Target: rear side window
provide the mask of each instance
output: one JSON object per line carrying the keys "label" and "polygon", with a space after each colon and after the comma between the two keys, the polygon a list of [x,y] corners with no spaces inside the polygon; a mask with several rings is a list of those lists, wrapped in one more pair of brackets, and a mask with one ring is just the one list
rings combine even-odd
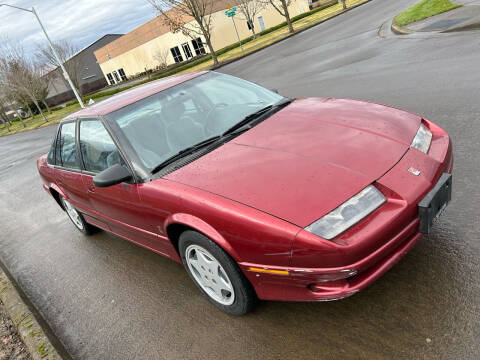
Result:
{"label": "rear side window", "polygon": [[54,137],[51,145],[50,150],[47,156],[47,164],[51,165],[55,165],[55,147],[57,139],[58,132],[58,128],[57,127],[57,132]]}
{"label": "rear side window", "polygon": [[97,120],[82,120],[80,123],[80,132],[79,136],[80,140],[80,149],[85,170],[92,172],[100,172],[116,164],[124,165],[118,149],[107,131],[101,121]]}
{"label": "rear side window", "polygon": [[62,125],[57,141],[57,149],[56,164],[66,168],[73,169],[80,169],[78,162],[78,158],[76,148],[76,142],[75,138],[76,132],[76,122],[70,122]]}

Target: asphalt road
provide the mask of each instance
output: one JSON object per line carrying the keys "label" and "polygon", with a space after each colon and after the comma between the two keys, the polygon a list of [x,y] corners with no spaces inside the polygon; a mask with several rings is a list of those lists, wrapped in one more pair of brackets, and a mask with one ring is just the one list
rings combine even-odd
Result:
{"label": "asphalt road", "polygon": [[441,125],[452,135],[455,156],[453,201],[431,236],[426,237],[398,264],[371,287],[347,300],[324,303],[297,303],[263,302],[247,317],[230,317],[216,310],[203,300],[181,266],[116,237],[101,233],[87,239],[75,230],[65,215],[43,191],[35,166],[37,156],[47,151],[54,127],[0,138],[0,223],[1,227],[0,257],[73,357],[77,359],[283,359],[478,359],[480,355],[480,204],[480,152],[480,46],[479,33],[465,33],[429,38],[378,37],[379,26],[415,1],[374,1],[220,70],[278,89],[283,94],[296,97],[321,96],[356,98],[390,104],[419,113]]}

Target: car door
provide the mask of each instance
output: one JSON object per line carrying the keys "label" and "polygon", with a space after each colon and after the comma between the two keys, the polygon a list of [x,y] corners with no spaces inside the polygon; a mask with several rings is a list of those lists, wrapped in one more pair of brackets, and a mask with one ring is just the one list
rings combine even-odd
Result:
{"label": "car door", "polygon": [[124,183],[102,188],[96,187],[93,183],[93,177],[100,172],[116,164],[127,166],[116,144],[100,119],[96,118],[85,118],[79,120],[79,145],[84,172],[82,178],[92,207],[96,212],[95,216],[100,220],[106,222],[113,233],[150,248],[155,249],[158,243],[158,235],[145,230],[142,226],[144,215],[139,207],[138,185],[134,183]]}
{"label": "car door", "polygon": [[81,212],[89,212],[89,200],[86,193],[86,189],[83,182],[76,141],[76,120],[61,123],[57,136],[55,160],[55,178],[57,186],[61,189],[70,202]]}

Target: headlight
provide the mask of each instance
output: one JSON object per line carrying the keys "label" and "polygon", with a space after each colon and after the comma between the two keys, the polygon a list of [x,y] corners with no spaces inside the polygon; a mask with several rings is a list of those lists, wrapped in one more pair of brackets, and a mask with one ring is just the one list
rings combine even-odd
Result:
{"label": "headlight", "polygon": [[411,144],[411,147],[413,147],[425,153],[427,153],[429,149],[432,138],[432,134],[430,130],[422,123],[421,123],[416,135]]}
{"label": "headlight", "polygon": [[328,240],[332,239],[352,226],[371,213],[386,201],[385,196],[377,189],[372,185],[370,185],[338,207],[320,219],[305,228],[308,231]]}

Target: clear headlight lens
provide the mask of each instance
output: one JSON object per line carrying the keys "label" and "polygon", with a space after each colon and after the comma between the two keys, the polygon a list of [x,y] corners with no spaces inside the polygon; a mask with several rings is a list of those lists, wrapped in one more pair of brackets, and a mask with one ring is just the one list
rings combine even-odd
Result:
{"label": "clear headlight lens", "polygon": [[432,138],[432,134],[430,130],[422,123],[421,124],[416,135],[411,144],[411,147],[413,147],[423,152],[423,153],[427,153],[429,149],[431,142]]}
{"label": "clear headlight lens", "polygon": [[385,196],[377,189],[372,185],[370,185],[338,207],[320,219],[305,228],[306,230],[323,238],[328,240],[332,239],[352,226],[368,215],[384,203],[386,200]]}

